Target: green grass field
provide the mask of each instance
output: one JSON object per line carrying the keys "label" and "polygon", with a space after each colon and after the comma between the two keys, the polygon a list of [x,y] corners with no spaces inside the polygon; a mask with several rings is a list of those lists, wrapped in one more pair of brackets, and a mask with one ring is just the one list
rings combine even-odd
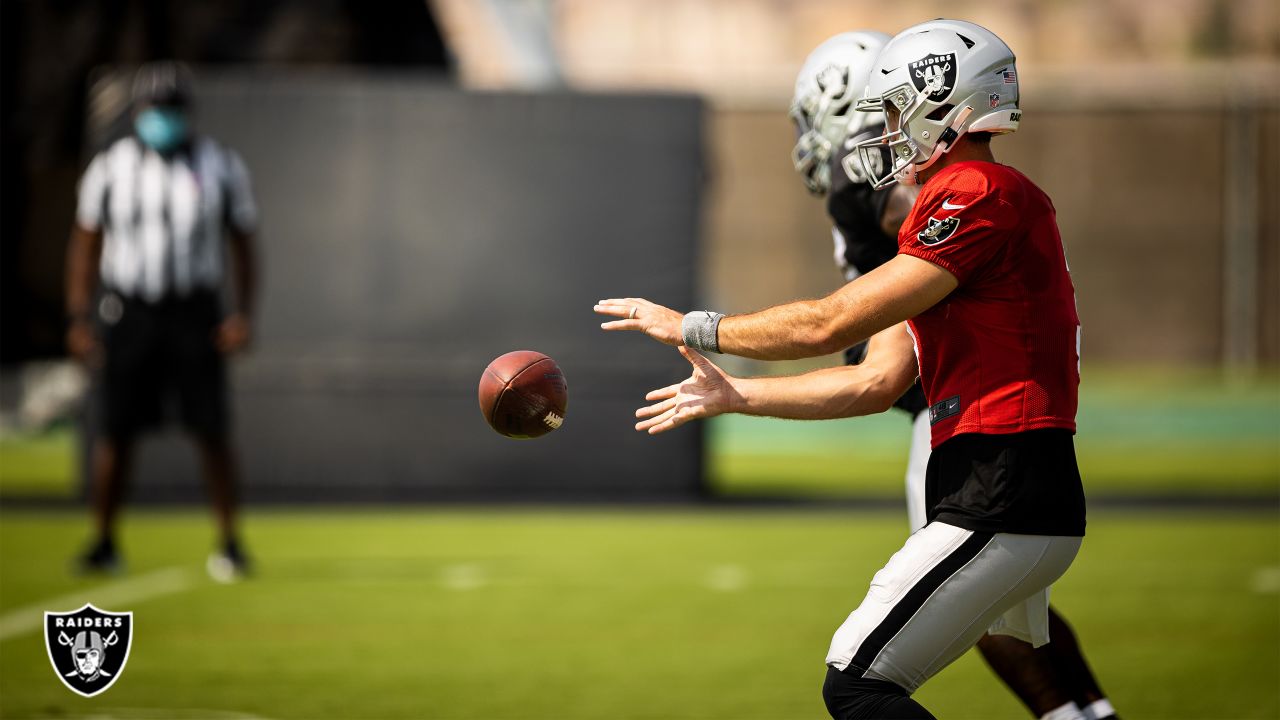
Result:
{"label": "green grass field", "polygon": [[15,497],[72,497],[76,492],[76,467],[75,447],[77,439],[74,429],[67,425],[60,425],[43,432],[0,436],[0,494]]}
{"label": "green grass field", "polygon": [[[248,519],[247,538],[261,565],[258,578],[233,586],[213,585],[202,573],[212,527],[201,513],[138,512],[127,519],[123,540],[131,570],[117,580],[89,581],[69,577],[66,563],[86,534],[81,513],[6,512],[0,524],[0,715],[6,718],[40,717],[645,718],[822,718],[819,688],[829,635],[860,597],[872,573],[903,540],[905,522],[899,513],[657,510],[643,511],[444,510],[432,512],[255,512]],[[1055,590],[1055,604],[1071,619],[1116,707],[1128,718],[1274,718],[1280,715],[1280,530],[1273,508],[1253,515],[1094,512],[1081,557]],[[53,675],[31,609],[67,610],[95,597],[110,610],[135,610],[136,638],[127,669],[116,686],[94,700],[73,696]],[[917,697],[942,718],[1028,718],[971,652],[928,684]]]}
{"label": "green grass field", "polygon": [[[903,541],[906,521],[901,512],[644,510],[258,511],[250,514],[246,537],[261,569],[257,578],[237,586],[216,586],[203,575],[203,559],[211,544],[211,523],[199,512],[140,511],[126,519],[123,541],[131,568],[120,578],[92,581],[71,577],[67,564],[88,533],[84,511],[39,512],[7,506],[0,517],[0,717],[187,718],[823,718],[819,689],[829,635],[860,598],[872,574]],[[1082,555],[1054,592],[1055,603],[1074,624],[1105,687],[1126,718],[1280,718],[1280,429],[1280,385],[1273,376],[1246,385],[1224,386],[1220,376],[1086,370],[1077,444],[1090,497],[1227,495],[1260,499],[1256,513],[1094,511]],[[891,415],[819,424],[732,417],[713,420],[709,437],[709,478],[722,495],[899,497],[908,434],[905,416]],[[39,633],[40,612],[77,608],[86,601],[136,613],[136,643],[121,682],[97,699],[74,697],[52,674]],[[43,434],[0,437],[0,496],[74,498],[74,435],[63,427]],[[917,696],[941,718],[1029,718],[972,652],[929,683]]]}

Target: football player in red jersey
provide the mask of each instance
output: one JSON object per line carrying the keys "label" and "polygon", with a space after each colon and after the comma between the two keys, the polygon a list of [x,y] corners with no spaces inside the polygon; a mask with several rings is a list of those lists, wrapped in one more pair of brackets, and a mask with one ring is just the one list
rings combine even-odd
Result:
{"label": "football player in red jersey", "polygon": [[[1014,55],[997,36],[973,24],[933,21],[904,31],[887,44],[874,65],[863,109],[885,112],[886,132],[855,146],[875,188],[898,182],[921,185],[921,193],[899,234],[899,255],[824,299],[783,304],[760,312],[730,317],[702,310],[683,315],[640,298],[601,300],[595,310],[616,319],[601,324],[605,330],[637,330],[679,349],[695,367],[692,378],[649,394],[658,403],[638,411],[638,428],[655,434],[723,411],[806,419],[842,417],[885,411],[919,375],[929,401],[933,451],[926,475],[927,523],[877,572],[862,603],[836,632],[828,654],[823,698],[835,718],[930,718],[910,694],[989,632],[1013,636],[1039,647],[1049,641],[1048,588],[1071,565],[1086,527],[1084,498],[1073,445],[1079,374],[1079,327],[1070,278],[1051,202],[1027,177],[993,160],[990,136],[1016,130],[1021,117]],[[867,362],[788,378],[732,379],[695,351],[724,352],[768,361],[827,355],[870,337]]]}
{"label": "football player in red jersey", "polygon": [[[857,142],[884,135],[884,115],[880,112],[850,112],[865,89],[872,66],[890,36],[873,31],[861,30],[837,34],[820,44],[805,61],[799,73],[789,113],[796,127],[797,141],[791,157],[796,170],[809,192],[823,198],[832,223],[836,262],[848,282],[876,268],[898,254],[897,234],[913,205],[918,188],[899,184],[874,189],[864,168],[865,156],[854,148]],[[1011,635],[984,635],[976,645],[997,675],[1039,720],[1102,720],[1116,717],[1084,657],[1072,628],[1051,605],[1048,612],[1050,644],[1037,648]],[[930,442],[929,408],[918,382],[893,404],[913,418],[906,487],[909,526],[912,533],[925,525],[925,479]],[[846,363],[853,365],[865,360],[866,342],[845,350]],[[964,31],[963,21],[943,21],[953,29]],[[871,166],[883,167],[884,146],[880,146],[882,155]]]}

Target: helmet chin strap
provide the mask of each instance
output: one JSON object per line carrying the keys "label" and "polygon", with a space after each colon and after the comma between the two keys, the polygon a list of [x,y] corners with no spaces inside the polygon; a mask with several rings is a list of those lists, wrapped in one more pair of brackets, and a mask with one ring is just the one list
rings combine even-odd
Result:
{"label": "helmet chin strap", "polygon": [[954,121],[943,131],[929,158],[923,163],[909,165],[897,173],[898,182],[905,186],[913,186],[917,184],[917,177],[918,173],[928,168],[938,160],[944,154],[949,151],[962,134],[961,129],[973,111],[972,106],[966,106],[956,117]]}

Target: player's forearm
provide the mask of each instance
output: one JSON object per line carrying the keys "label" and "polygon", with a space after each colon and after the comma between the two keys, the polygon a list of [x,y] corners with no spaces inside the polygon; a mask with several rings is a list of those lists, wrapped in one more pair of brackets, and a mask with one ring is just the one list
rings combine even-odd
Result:
{"label": "player's forearm", "polygon": [[890,308],[876,307],[858,287],[847,293],[838,293],[819,300],[800,301],[774,307],[752,314],[726,317],[720,323],[718,333],[719,350],[723,353],[763,360],[784,360],[809,358],[834,353],[864,340],[903,319],[893,316]]}
{"label": "player's forearm", "polygon": [[762,360],[785,360],[819,356],[840,350],[832,343],[831,322],[824,300],[805,300],[777,306],[751,314],[725,317],[720,323],[717,334],[720,352]]}
{"label": "player's forearm", "polygon": [[735,379],[732,384],[737,391],[731,410],[741,414],[803,420],[833,419],[869,415],[886,411],[901,394],[887,374],[878,368],[866,366],[845,366],[820,370],[797,376]]}
{"label": "player's forearm", "polygon": [[68,246],[66,266],[66,311],[68,316],[76,318],[87,318],[91,312],[92,299],[96,284],[97,275],[96,270],[100,262],[102,246],[101,232],[88,230],[78,225],[73,226]]}
{"label": "player's forearm", "polygon": [[862,341],[933,306],[957,286],[956,280],[947,270],[913,257],[901,255],[822,299],[789,303],[748,315],[725,317],[719,323],[717,338],[719,352],[766,360],[800,359],[833,353]]}

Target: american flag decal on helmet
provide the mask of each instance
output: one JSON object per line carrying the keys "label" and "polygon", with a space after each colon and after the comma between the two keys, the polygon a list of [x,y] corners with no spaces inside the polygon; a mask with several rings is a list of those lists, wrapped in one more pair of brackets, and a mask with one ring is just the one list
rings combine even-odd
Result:
{"label": "american flag decal on helmet", "polygon": [[1017,82],[1016,71],[1012,68],[1007,68],[1002,71],[1003,81],[1006,84],[1012,84]]}

